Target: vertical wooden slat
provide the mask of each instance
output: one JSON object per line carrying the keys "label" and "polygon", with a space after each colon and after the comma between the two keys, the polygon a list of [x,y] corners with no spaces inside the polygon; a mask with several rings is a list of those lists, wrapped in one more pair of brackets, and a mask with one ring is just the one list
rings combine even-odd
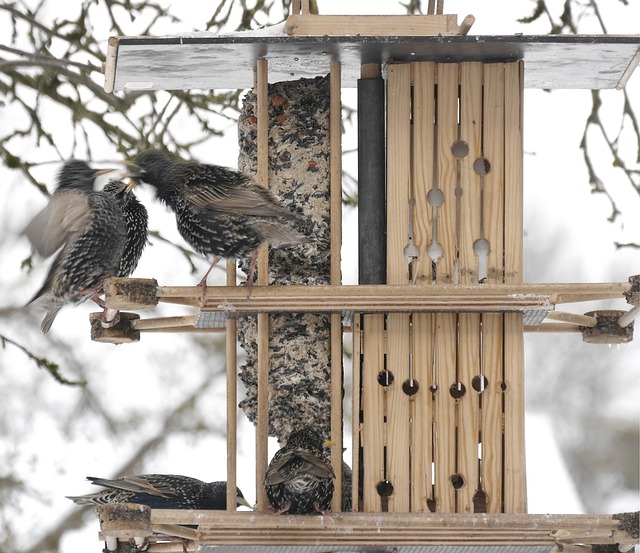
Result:
{"label": "vertical wooden slat", "polygon": [[[483,155],[490,164],[490,171],[484,178],[484,224],[485,238],[489,241],[488,270],[487,284],[503,283],[504,215],[504,63],[485,64],[484,88]],[[487,381],[486,387],[482,393],[482,476],[482,485],[487,501],[487,513],[500,513],[502,508],[502,392],[501,388],[503,357],[503,315],[495,313],[484,313],[482,317],[482,372]]]}
{"label": "vertical wooden slat", "polygon": [[[451,151],[452,144],[457,140],[458,122],[458,64],[438,64],[437,121],[437,162],[438,184],[444,195],[444,203],[438,210],[438,240],[442,245],[444,253],[436,265],[436,283],[441,284],[451,284],[454,280],[454,271],[456,263],[456,162]],[[454,402],[449,392],[449,386],[455,382],[456,348],[456,314],[437,314],[435,334],[436,391],[434,395],[434,406],[435,448],[434,452],[435,470],[435,491],[438,512],[455,512],[455,494],[450,478],[455,472],[455,423]]]}
{"label": "vertical wooden slat", "polygon": [[[416,284],[431,284],[431,261],[427,253],[432,222],[432,212],[427,202],[427,194],[432,186],[434,166],[435,64],[431,62],[413,63],[413,180],[415,203],[414,232],[419,255],[414,267]],[[413,407],[411,481],[412,492],[410,508],[412,512],[427,512],[426,499],[431,493],[432,462],[431,449],[432,417],[430,384],[433,349],[432,336],[433,314],[415,313],[413,317],[413,335],[412,346],[414,378],[418,384],[418,391],[413,397]]]}
{"label": "vertical wooden slat", "polygon": [[383,387],[378,384],[377,375],[384,367],[384,315],[364,315],[362,331],[362,351],[363,355],[362,372],[362,403],[361,407],[363,412],[362,433],[364,475],[363,490],[363,512],[381,512],[381,500],[376,488],[377,483],[384,478],[384,460],[383,456],[384,440],[384,394]]}
{"label": "vertical wooden slat", "polygon": [[[461,219],[459,223],[460,233],[459,241],[460,247],[459,258],[460,284],[474,284],[478,282],[477,257],[474,252],[474,243],[481,237],[480,220],[480,186],[479,177],[473,169],[473,162],[481,156],[483,63],[470,62],[461,64],[461,78],[460,137],[468,146],[468,154],[459,159],[461,196],[460,201]],[[458,470],[465,482],[458,492],[457,511],[469,513],[474,511],[473,499],[477,490],[478,474],[479,398],[472,388],[472,378],[480,373],[480,314],[459,314],[458,375],[460,383],[465,387],[466,391],[458,401]]]}
{"label": "vertical wooden slat", "polygon": [[[226,323],[226,347],[225,351],[226,361],[226,421],[227,443],[227,495],[226,500],[227,510],[236,511],[237,507],[237,496],[236,492],[237,478],[236,464],[237,450],[237,319],[227,318]],[[236,286],[236,260],[227,260],[226,285],[231,286]]]}
{"label": "vertical wooden slat", "polygon": [[[504,469],[505,478],[504,497],[504,510],[508,513],[526,513],[525,445],[524,440],[524,344],[522,313],[505,314],[504,335],[505,424]],[[505,282],[510,284],[523,282],[523,149],[522,120],[523,80],[524,66],[522,62],[505,64],[505,236]]]}
{"label": "vertical wooden slat", "polygon": [[353,352],[352,387],[352,487],[351,491],[352,497],[352,511],[360,511],[358,491],[360,487],[360,457],[361,435],[360,415],[362,407],[360,402],[361,378],[361,368],[362,353],[361,340],[362,336],[361,315],[357,312],[354,316],[352,331]]}
{"label": "vertical wooden slat", "polygon": [[[387,184],[387,284],[408,284],[408,263],[404,253],[409,237],[409,218],[411,139],[411,64],[393,64],[388,69]],[[402,391],[402,385],[409,377],[409,314],[392,313],[387,315],[387,368],[394,376],[394,382],[388,387],[387,440],[388,478],[394,486],[394,491],[389,500],[389,510],[396,512],[409,512],[409,397]]]}
{"label": "vertical wooden slat", "polygon": [[[256,495],[258,510],[264,511],[267,507],[266,495],[262,484],[267,467],[269,406],[268,401],[269,343],[269,316],[264,313],[259,313],[257,319],[258,376],[256,446]],[[258,159],[257,182],[264,187],[268,187],[268,67],[267,60],[257,60],[256,88],[257,92],[257,133]],[[268,251],[266,244],[260,247],[258,255],[258,285],[266,285],[268,281]]]}
{"label": "vertical wooden slat", "polygon": [[[342,219],[341,215],[342,203],[342,168],[341,161],[342,157],[341,140],[341,72],[340,63],[332,60],[330,74],[330,147],[331,165],[330,202],[331,276],[330,280],[332,285],[341,285],[341,249],[342,237],[341,233]],[[343,381],[342,356],[342,322],[340,313],[331,314],[331,417],[332,461],[337,483],[342,483],[342,460],[343,456],[342,423],[342,403]],[[342,510],[342,487],[337,485],[334,492],[332,510],[337,513]]]}

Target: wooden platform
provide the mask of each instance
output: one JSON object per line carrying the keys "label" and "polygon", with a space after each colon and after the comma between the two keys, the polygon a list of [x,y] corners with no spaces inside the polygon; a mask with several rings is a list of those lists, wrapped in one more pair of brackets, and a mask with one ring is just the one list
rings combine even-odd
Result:
{"label": "wooden platform", "polygon": [[349,36],[289,36],[283,33],[274,35],[274,30],[269,28],[258,31],[221,35],[206,33],[159,37],[110,37],[105,72],[105,90],[170,90],[251,88],[257,59],[268,59],[270,83],[329,74],[331,60],[340,60],[342,72],[342,87],[355,87],[363,63],[387,64],[400,61],[439,61],[444,62],[477,61],[489,62],[525,60],[524,87],[550,89],[599,89],[623,87],[640,59],[640,36],[580,35],[432,36],[395,36],[375,37],[353,34]]}
{"label": "wooden platform", "polygon": [[[591,551],[590,544],[620,544],[628,546],[638,543],[637,530],[638,514],[610,515],[530,515],[445,514],[347,513],[323,516],[278,516],[266,513],[165,510],[151,510],[151,525],[154,532],[176,532],[192,539],[185,544],[189,551],[230,552],[268,551],[270,547],[277,547],[279,551],[301,552],[364,551],[448,552],[512,552]],[[151,545],[149,551],[182,551],[183,543],[165,540],[157,545]],[[176,525],[197,525],[197,529],[182,528]],[[163,541],[162,537],[153,537],[152,541]],[[580,549],[571,549],[579,544]],[[107,537],[103,530],[102,539]]]}
{"label": "wooden platform", "polygon": [[556,310],[557,306],[591,301],[621,299],[629,296],[636,285],[631,282],[621,283],[547,283],[456,285],[398,285],[254,286],[249,297],[245,286],[209,286],[203,301],[201,288],[197,286],[159,286],[154,279],[112,278],[105,283],[105,300],[108,307],[128,311],[149,311],[161,302],[194,307],[194,314],[185,316],[132,318],[130,323],[137,331],[210,331],[223,330],[227,319],[251,315],[256,313],[315,312],[343,314],[345,326],[350,326],[352,312],[369,313],[435,312],[442,313],[521,312],[525,314],[526,331],[579,332],[585,327],[593,327],[596,323],[594,317]]}

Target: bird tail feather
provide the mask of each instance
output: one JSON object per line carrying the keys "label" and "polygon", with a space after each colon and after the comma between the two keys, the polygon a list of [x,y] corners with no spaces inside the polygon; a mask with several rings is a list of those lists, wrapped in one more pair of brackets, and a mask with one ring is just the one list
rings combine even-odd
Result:
{"label": "bird tail feather", "polygon": [[272,246],[277,247],[300,244],[304,240],[305,236],[299,232],[277,221],[262,220],[256,222],[255,226],[263,239],[269,242]]}

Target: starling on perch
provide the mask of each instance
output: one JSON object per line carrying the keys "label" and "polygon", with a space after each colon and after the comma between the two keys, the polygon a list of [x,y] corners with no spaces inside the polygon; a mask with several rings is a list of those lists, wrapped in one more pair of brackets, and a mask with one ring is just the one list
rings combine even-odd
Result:
{"label": "starling on perch", "polygon": [[40,326],[44,334],[48,332],[59,310],[67,303],[78,303],[91,298],[103,307],[103,303],[98,297],[104,278],[116,275],[125,246],[126,232],[124,217],[114,196],[108,193],[91,191],[96,173],[83,162],[73,161],[65,164],[59,176],[59,186],[50,203],[26,228],[25,232],[37,251],[42,251],[44,255],[50,255],[62,246],[51,266],[43,285],[27,304],[37,302],[48,311]]}
{"label": "starling on perch", "polygon": [[[79,496],[66,496],[78,505],[101,505],[115,503],[136,503],[159,509],[181,509],[222,510],[226,509],[226,492],[227,484],[224,480],[207,483],[191,477],[176,475],[150,474],[144,475],[129,476],[114,480],[91,477],[86,477],[93,484],[105,487],[106,489],[90,494]],[[244,506],[251,507],[238,487],[237,487],[237,506]]]}
{"label": "starling on perch", "polygon": [[334,487],[334,472],[323,450],[323,443],[320,435],[310,428],[306,427],[291,433],[284,447],[277,451],[270,463],[265,476],[264,483],[267,497],[272,508],[278,514],[310,514],[319,513],[324,514],[330,510]]}
{"label": "starling on perch", "polygon": [[207,275],[220,258],[234,259],[252,255],[252,261],[247,283],[250,288],[252,283],[257,249],[265,241],[276,247],[299,244],[304,236],[288,226],[297,216],[280,205],[274,196],[248,176],[228,168],[191,161],[185,161],[160,151],[146,150],[134,157],[129,176],[153,186],[158,199],[175,212],[178,229],[183,238],[199,253],[215,259],[200,283],[205,288]]}
{"label": "starling on perch", "polygon": [[111,180],[103,187],[103,192],[114,196],[124,217],[126,232],[126,240],[116,277],[127,277],[131,275],[137,266],[143,251],[148,241],[148,214],[146,208],[141,204],[132,191],[132,186],[120,180]]}

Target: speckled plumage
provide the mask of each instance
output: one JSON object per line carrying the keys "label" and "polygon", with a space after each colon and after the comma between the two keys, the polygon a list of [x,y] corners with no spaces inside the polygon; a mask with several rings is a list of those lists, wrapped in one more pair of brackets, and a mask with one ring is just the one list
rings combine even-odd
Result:
{"label": "speckled plumage", "polygon": [[103,187],[103,192],[114,196],[123,214],[126,230],[126,240],[116,276],[121,277],[127,277],[133,273],[148,242],[148,214],[146,208],[139,201],[125,182],[118,180],[111,180]]}
{"label": "speckled plumage", "polygon": [[[226,493],[227,485],[226,481],[216,481],[208,483],[187,476],[167,474],[149,474],[143,475],[128,476],[118,479],[105,479],[93,477],[86,477],[93,484],[107,488],[96,493],[79,496],[66,496],[78,505],[101,505],[113,503],[135,503],[147,505],[152,508],[167,509],[183,509],[222,510],[226,509]],[[238,505],[250,507],[239,488],[237,490]]]}
{"label": "speckled plumage", "polygon": [[266,472],[264,482],[267,497],[271,506],[276,513],[303,514],[325,513],[330,510],[334,487],[334,472],[323,450],[323,439],[312,429],[306,427],[291,433],[285,445],[273,457]]}
{"label": "speckled plumage", "polygon": [[250,254],[261,244],[267,241],[275,247],[300,243],[303,236],[285,223],[297,217],[280,205],[275,197],[263,188],[257,185],[251,177],[228,168],[191,161],[184,161],[159,151],[148,150],[140,153],[133,160],[133,176],[154,187],[158,199],[175,212],[178,231],[194,250],[208,257],[239,258]]}
{"label": "speckled plumage", "polygon": [[98,293],[105,278],[115,275],[119,265],[126,239],[124,217],[114,197],[108,193],[92,191],[94,172],[83,162],[67,162],[60,173],[58,189],[47,208],[37,215],[24,231],[36,249],[42,249],[44,255],[50,255],[62,246],[51,266],[42,286],[31,299],[28,305],[36,301],[48,311],[40,326],[44,334],[48,332],[58,312],[65,304],[82,302]]}

